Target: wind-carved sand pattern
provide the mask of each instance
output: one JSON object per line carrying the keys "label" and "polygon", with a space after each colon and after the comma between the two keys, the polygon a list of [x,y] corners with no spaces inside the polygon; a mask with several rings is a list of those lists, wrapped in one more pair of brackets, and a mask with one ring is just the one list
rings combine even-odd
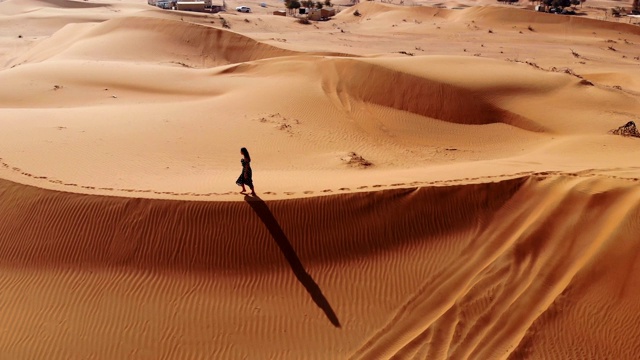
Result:
{"label": "wind-carved sand pattern", "polygon": [[[0,0],[0,279],[1,359],[534,359],[640,359],[640,168],[637,162],[639,138],[609,134],[635,135],[640,111],[639,27],[631,20],[602,21],[602,8],[625,6],[608,0],[577,8],[578,16],[551,15],[525,9],[528,3],[484,7],[474,0],[406,3],[402,6],[376,1],[334,6],[338,13],[329,21],[312,21],[308,26],[271,12],[282,7],[282,1],[266,0],[266,7],[252,6],[252,13],[217,14],[163,10],[139,0]],[[239,169],[238,148],[246,146],[251,152],[257,196],[240,195],[233,181]]]}

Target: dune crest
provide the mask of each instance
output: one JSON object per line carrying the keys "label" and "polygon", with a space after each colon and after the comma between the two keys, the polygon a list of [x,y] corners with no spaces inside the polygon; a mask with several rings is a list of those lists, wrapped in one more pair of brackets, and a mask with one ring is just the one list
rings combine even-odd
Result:
{"label": "dune crest", "polygon": [[12,63],[19,64],[44,61],[50,59],[75,59],[109,61],[140,61],[156,63],[168,62],[181,63],[189,67],[209,67],[296,54],[296,52],[279,48],[256,41],[249,37],[227,30],[176,20],[138,16],[127,16],[110,20],[97,24],[69,25],[55,33],[52,37],[41,42],[24,55]]}

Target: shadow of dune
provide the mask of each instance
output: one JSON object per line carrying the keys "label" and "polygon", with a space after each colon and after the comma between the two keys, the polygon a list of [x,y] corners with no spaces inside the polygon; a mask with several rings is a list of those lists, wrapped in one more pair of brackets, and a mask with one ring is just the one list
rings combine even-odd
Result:
{"label": "shadow of dune", "polygon": [[317,284],[306,270],[297,255],[293,247],[279,224],[264,201],[257,196],[245,196],[244,199],[252,208],[267,228],[287,261],[298,280],[304,287],[318,307],[322,309],[329,320],[336,327],[341,327],[339,320],[328,301]]}

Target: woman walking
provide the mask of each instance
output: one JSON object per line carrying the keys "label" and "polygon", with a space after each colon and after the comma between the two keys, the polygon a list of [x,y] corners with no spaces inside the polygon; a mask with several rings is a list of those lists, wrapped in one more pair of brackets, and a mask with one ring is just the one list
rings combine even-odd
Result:
{"label": "woman walking", "polygon": [[245,193],[246,191],[245,185],[249,186],[251,190],[251,195],[256,196],[252,179],[252,170],[250,165],[251,159],[248,151],[244,146],[240,151],[243,156],[241,163],[243,168],[242,172],[238,178],[236,182],[237,185],[242,187],[241,193]]}

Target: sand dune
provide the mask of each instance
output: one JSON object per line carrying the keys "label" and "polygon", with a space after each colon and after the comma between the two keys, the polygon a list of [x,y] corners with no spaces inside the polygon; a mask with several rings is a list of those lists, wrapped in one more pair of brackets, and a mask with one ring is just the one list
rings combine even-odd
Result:
{"label": "sand dune", "polygon": [[631,24],[602,21],[590,18],[569,16],[558,16],[554,14],[549,14],[531,11],[524,11],[517,9],[513,9],[498,7],[473,7],[458,11],[449,13],[449,18],[453,20],[462,21],[471,21],[484,22],[494,24],[502,24],[511,26],[521,23],[536,25],[554,24],[553,30],[558,31],[558,27],[563,30],[578,33],[587,33],[591,34],[594,30],[599,31],[606,30],[623,32],[627,34],[640,34],[640,28]]}
{"label": "sand dune", "polygon": [[106,7],[110,4],[78,1],[76,0],[3,0],[1,7],[11,7],[27,11],[34,8],[51,8],[74,9],[87,9],[99,7]]}
{"label": "sand dune", "polygon": [[[607,133],[629,121],[640,121],[640,33],[634,24],[596,20],[598,11],[584,6],[584,14],[574,17],[542,14],[509,6],[475,6],[489,1],[416,2],[407,7],[366,1],[354,6],[336,6],[340,13],[330,21],[302,25],[293,18],[270,15],[283,4],[229,1],[227,6],[250,5],[254,12],[209,14],[160,10],[137,0],[0,0],[0,229],[0,358],[15,359],[265,359],[640,359],[639,249],[640,179],[638,139]],[[240,146],[250,148],[258,197],[238,194]]]}
{"label": "sand dune", "polygon": [[[537,70],[529,66],[469,57],[435,56],[404,58],[353,59],[303,55],[274,58],[204,69],[188,68],[172,62],[138,64],[116,61],[51,60],[18,66],[0,73],[3,83],[16,85],[2,89],[2,108],[20,123],[7,122],[7,129],[0,137],[8,147],[2,156],[9,167],[21,169],[7,173],[8,178],[38,186],[38,179],[47,179],[46,185],[65,190],[147,195],[178,194],[205,196],[225,194],[224,199],[233,199],[227,184],[237,170],[228,158],[234,158],[238,140],[251,142],[254,150],[266,159],[260,172],[261,182],[270,193],[316,193],[322,190],[412,182],[417,179],[410,173],[438,173],[421,167],[452,162],[505,159],[501,165],[493,162],[490,169],[473,175],[508,174],[532,170],[531,163],[565,162],[571,146],[580,140],[559,138],[553,142],[545,141],[556,136],[604,136],[605,146],[619,141],[604,134],[625,119],[625,115],[597,114],[604,109],[634,111],[639,106],[619,91],[581,84],[581,80],[570,75]],[[282,184],[280,171],[292,171],[292,177],[309,177],[296,171],[349,171],[347,177],[323,176],[313,180],[320,182],[310,187],[303,184]],[[350,152],[355,152],[379,169],[394,170],[375,174],[358,172],[359,166],[348,161]],[[587,168],[610,167],[605,157],[592,157]],[[58,166],[56,158],[72,159],[73,166]],[[19,87],[23,78],[32,78],[31,87]],[[87,114],[99,113],[89,125],[85,120]],[[548,105],[557,110],[553,113],[539,111]],[[166,143],[185,144],[176,149]],[[203,159],[194,167],[193,157]],[[526,153],[535,154],[526,159],[519,158]],[[283,156],[282,150],[298,155]],[[135,120],[130,120],[130,112],[136,112]],[[217,138],[222,132],[230,136]],[[71,188],[60,184],[77,184]]]}
{"label": "sand dune", "polygon": [[[41,190],[3,181],[0,259],[3,265],[3,323],[12,325],[14,342],[1,341],[4,353],[20,358],[54,353],[61,357],[85,354],[116,359],[134,351],[141,357],[152,352],[161,357],[209,356],[238,357],[268,357],[286,353],[292,356],[375,358],[397,356],[468,358],[554,358],[575,356],[574,348],[538,345],[559,339],[581,345],[580,353],[595,357],[635,358],[638,305],[633,268],[638,266],[635,234],[640,196],[636,183],[606,178],[525,177],[492,184],[407,189],[265,203],[252,197],[243,202],[185,202],[85,196]],[[255,339],[270,339],[259,346],[243,346],[225,333]],[[96,309],[109,317],[94,316],[90,327],[80,319]],[[16,300],[26,294],[48,294],[36,302]],[[585,320],[590,332],[568,330]],[[266,292],[288,300],[272,302],[262,298]],[[57,343],[55,347],[46,347],[43,337]],[[606,327],[613,318],[621,326]],[[152,344],[165,339],[159,349]],[[46,330],[36,325],[49,322]]]}
{"label": "sand dune", "polygon": [[442,83],[426,78],[417,77],[405,73],[374,65],[368,66],[358,62],[352,62],[344,64],[336,64],[336,70],[323,85],[327,91],[334,94],[342,103],[343,107],[350,108],[349,102],[354,100],[378,105],[427,117],[456,123],[476,125],[503,122],[528,130],[542,130],[529,120],[498,108],[480,98],[472,96],[472,93],[446,83]]}
{"label": "sand dune", "polygon": [[27,13],[44,9],[88,9],[108,6],[104,4],[98,4],[78,1],[60,0],[5,0],[0,3],[0,14],[11,14],[13,15],[21,13]]}
{"label": "sand dune", "polygon": [[144,17],[125,17],[104,22],[97,25],[76,25],[65,27],[48,39],[37,45],[21,58],[17,59],[15,63],[39,62],[49,59],[99,59],[103,61],[113,61],[178,62],[193,67],[204,67],[249,61],[265,58],[290,55],[295,53],[258,42],[248,37],[228,31],[179,21]]}
{"label": "sand dune", "polygon": [[[546,29],[550,31],[556,31],[560,29],[565,32],[580,33],[606,30],[623,32],[627,34],[640,34],[640,29],[636,26],[626,23],[608,22],[586,17],[562,16],[507,7],[481,6],[474,6],[459,10],[453,10],[444,8],[426,7],[404,7],[390,4],[371,2],[363,2],[338,13],[337,18],[343,21],[366,23],[375,22],[386,23],[402,21],[422,25],[430,21],[435,21],[439,22],[445,20],[456,22],[473,22],[479,24],[489,24],[494,27],[510,27],[521,24],[536,26],[540,29]],[[355,11],[366,15],[359,17],[353,16]]]}

